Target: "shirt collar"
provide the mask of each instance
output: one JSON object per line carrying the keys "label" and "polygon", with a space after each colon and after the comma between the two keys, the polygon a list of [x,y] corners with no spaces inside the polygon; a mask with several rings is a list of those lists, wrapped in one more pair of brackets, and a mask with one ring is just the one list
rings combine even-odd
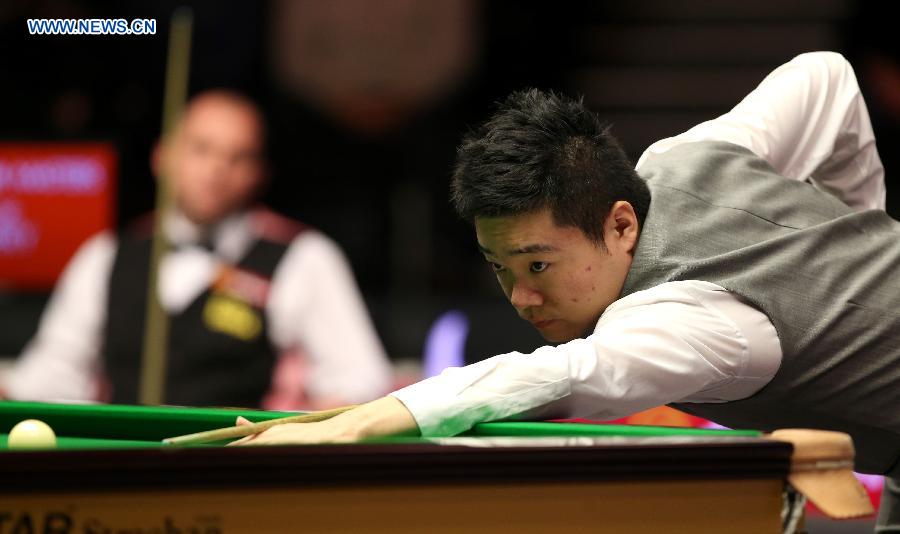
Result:
{"label": "shirt collar", "polygon": [[175,248],[193,246],[208,248],[227,261],[236,262],[246,254],[253,240],[252,231],[250,222],[252,215],[249,211],[242,211],[231,214],[211,225],[200,225],[195,223],[178,210],[172,210],[166,218],[164,224],[164,229],[169,240]]}

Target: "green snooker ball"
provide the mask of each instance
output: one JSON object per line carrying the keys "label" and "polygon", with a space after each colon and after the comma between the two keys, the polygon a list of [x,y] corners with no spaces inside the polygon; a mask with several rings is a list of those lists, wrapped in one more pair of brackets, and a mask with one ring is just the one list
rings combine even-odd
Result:
{"label": "green snooker ball", "polygon": [[20,422],[13,427],[8,436],[8,447],[11,449],[37,449],[52,448],[56,446],[56,436],[51,427],[42,421],[34,419],[28,419]]}

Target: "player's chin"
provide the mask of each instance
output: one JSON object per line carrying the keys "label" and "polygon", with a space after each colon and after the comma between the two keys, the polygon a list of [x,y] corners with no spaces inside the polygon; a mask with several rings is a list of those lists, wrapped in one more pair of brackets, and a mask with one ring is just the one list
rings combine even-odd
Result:
{"label": "player's chin", "polygon": [[563,324],[555,324],[544,328],[537,328],[540,335],[547,341],[551,343],[562,343],[570,341],[580,337],[576,329],[568,328]]}
{"label": "player's chin", "polygon": [[214,224],[218,222],[235,210],[235,203],[231,202],[227,202],[213,198],[208,198],[201,201],[190,202],[183,200],[179,203],[179,207],[186,216],[195,224],[206,225]]}

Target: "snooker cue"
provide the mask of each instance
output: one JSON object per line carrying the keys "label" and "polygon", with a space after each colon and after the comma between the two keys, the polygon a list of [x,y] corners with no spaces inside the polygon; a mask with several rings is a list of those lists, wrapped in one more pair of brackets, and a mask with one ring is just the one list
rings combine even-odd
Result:
{"label": "snooker cue", "polygon": [[247,425],[239,425],[163,439],[162,442],[167,445],[193,445],[243,437],[258,433],[277,425],[289,423],[306,423],[322,421],[329,419],[344,412],[357,407],[357,405],[349,405],[333,409],[274,419]]}
{"label": "snooker cue", "polygon": [[[157,188],[153,237],[147,288],[145,323],[138,400],[141,405],[156,405],[164,403],[165,381],[169,324],[167,315],[159,300],[158,291],[159,263],[170,246],[164,232],[164,220],[170,209],[172,201],[168,183],[168,170],[162,164],[157,179]],[[172,14],[164,92],[162,131],[163,142],[171,136],[185,106],[189,67],[192,14],[188,8],[179,8]]]}

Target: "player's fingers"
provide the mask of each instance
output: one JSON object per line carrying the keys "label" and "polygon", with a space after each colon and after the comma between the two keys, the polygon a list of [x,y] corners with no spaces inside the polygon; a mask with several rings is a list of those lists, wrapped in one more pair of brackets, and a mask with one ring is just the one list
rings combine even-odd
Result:
{"label": "player's fingers", "polygon": [[229,443],[225,446],[242,445],[248,444],[252,441],[255,440],[258,434],[254,434],[247,436]]}
{"label": "player's fingers", "polygon": [[[241,445],[246,444],[255,439],[259,434],[252,434],[227,444],[228,446],[235,445]],[[235,423],[236,426],[244,426],[253,424],[252,422],[242,416],[237,416]]]}
{"label": "player's fingers", "polygon": [[285,424],[272,427],[264,431],[242,439],[239,445],[270,445],[294,443],[303,441],[301,438],[298,442],[297,436],[292,436],[288,428],[295,425]]}
{"label": "player's fingers", "polygon": [[228,445],[236,445],[243,446],[248,445],[252,446],[259,445],[268,445],[281,443],[282,441],[279,437],[272,435],[271,429],[270,429],[263,432],[245,437]]}
{"label": "player's fingers", "polygon": [[264,440],[252,439],[253,440],[246,441],[237,445],[242,446],[257,446],[268,445],[273,444],[269,442]]}

